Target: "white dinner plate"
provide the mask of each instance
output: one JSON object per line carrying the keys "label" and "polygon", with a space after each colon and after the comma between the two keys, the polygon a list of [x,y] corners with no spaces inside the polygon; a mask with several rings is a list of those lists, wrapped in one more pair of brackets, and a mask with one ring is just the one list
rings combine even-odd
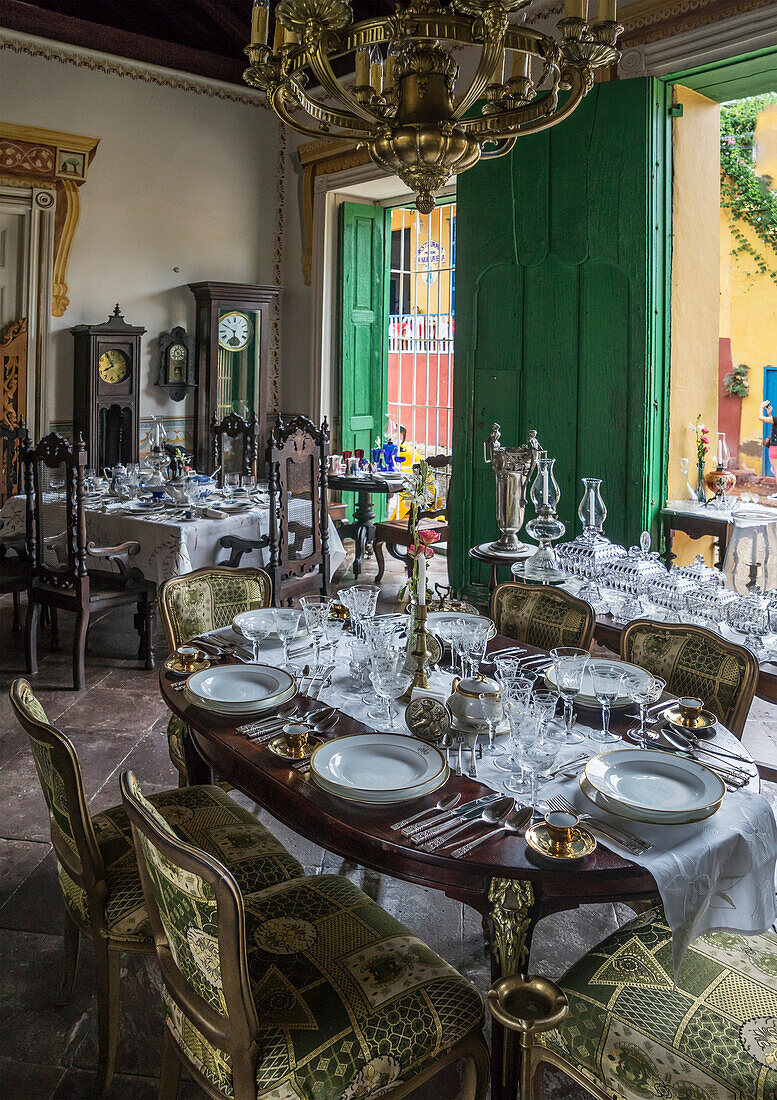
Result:
{"label": "white dinner plate", "polygon": [[337,738],[322,745],[311,755],[311,771],[330,790],[341,791],[348,797],[378,801],[396,798],[400,796],[412,797],[426,788],[445,771],[447,765],[443,754],[432,745],[405,735],[389,733],[357,733]]}
{"label": "white dinner plate", "polygon": [[[254,617],[258,617],[267,615],[269,610],[269,617],[272,618],[272,609],[255,609],[254,610],[241,613],[234,618],[232,625],[234,630],[241,636],[246,637],[242,627]],[[294,639],[298,639],[307,636],[307,630],[302,613],[300,616],[300,624]],[[278,638],[277,632],[273,629],[268,636],[270,638]]]}
{"label": "white dinner plate", "polygon": [[589,761],[585,769],[586,778],[593,788],[605,796],[609,803],[638,811],[659,811],[665,815],[694,813],[706,810],[719,803],[725,793],[725,785],[715,773],[696,761],[655,750],[633,749],[617,749],[600,754]]}
{"label": "white dinner plate", "polygon": [[164,511],[164,505],[160,502],[155,501],[150,503],[135,501],[126,504],[123,510],[132,514],[155,514]]}
{"label": "white dinner plate", "polygon": [[445,784],[450,776],[450,771],[447,764],[441,773],[426,783],[411,791],[383,793],[377,795],[366,792],[356,793],[350,790],[330,784],[315,773],[311,773],[313,780],[319,787],[335,797],[348,801],[356,802],[364,805],[381,806],[392,805],[404,802],[415,801],[437,790]]}
{"label": "white dinner plate", "polygon": [[[580,704],[587,706],[596,707],[600,705],[597,700],[594,692],[592,675],[589,664],[584,671],[581,684],[581,689],[575,701]],[[651,678],[651,674],[645,670],[626,662],[605,659],[595,658],[595,663],[604,666],[611,666],[629,674],[646,682]],[[555,690],[557,688],[554,668],[551,660],[545,675],[547,686]],[[631,702],[627,694],[621,693],[611,705],[615,707],[629,706]]]}
{"label": "white dinner plate", "polygon": [[186,681],[186,693],[189,698],[205,708],[226,714],[260,710],[279,705],[286,701],[296,693],[296,683],[293,677],[284,670],[267,665],[247,663],[215,667],[193,675]]}
{"label": "white dinner plate", "polygon": [[614,816],[633,821],[639,821],[649,824],[676,825],[687,824],[706,819],[716,813],[720,806],[720,801],[705,809],[686,813],[663,813],[659,810],[637,809],[624,805],[611,802],[590,784],[583,773],[579,779],[580,788],[585,797],[598,809]]}
{"label": "white dinner plate", "polygon": [[[428,630],[435,633],[440,624],[447,622],[451,622],[459,619],[463,619],[479,625],[486,621],[486,617],[477,614],[467,613],[461,613],[453,611],[428,612],[426,624]],[[495,637],[497,632],[495,626],[492,621],[487,639]]]}

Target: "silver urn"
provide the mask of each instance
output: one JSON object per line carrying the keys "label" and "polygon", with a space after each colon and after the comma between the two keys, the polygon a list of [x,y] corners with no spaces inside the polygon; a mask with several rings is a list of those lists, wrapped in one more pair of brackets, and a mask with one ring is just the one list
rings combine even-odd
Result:
{"label": "silver urn", "polygon": [[517,536],[523,525],[528,481],[536,463],[538,454],[541,449],[534,430],[530,431],[527,444],[515,447],[503,447],[500,442],[500,427],[496,422],[490,435],[484,444],[485,461],[491,464],[496,480],[496,500],[497,524],[501,532],[501,537],[487,547],[489,552],[514,556],[530,553],[534,548],[520,541]]}

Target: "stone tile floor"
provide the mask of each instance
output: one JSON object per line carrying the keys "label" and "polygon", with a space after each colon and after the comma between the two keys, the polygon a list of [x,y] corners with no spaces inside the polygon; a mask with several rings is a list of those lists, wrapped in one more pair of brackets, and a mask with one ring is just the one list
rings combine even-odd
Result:
{"label": "stone tile floor", "polygon": [[[45,806],[26,740],[11,713],[6,691],[14,678],[25,671],[20,639],[11,632],[8,597],[0,605],[0,1021],[0,1093],[5,1100],[77,1100],[90,1096],[97,1055],[93,964],[89,944],[83,946],[73,999],[65,1009],[52,1005],[61,965],[61,902],[56,879]],[[167,713],[157,690],[157,674],[142,671],[133,657],[136,642],[130,615],[116,614],[93,626],[85,692],[72,692],[67,617],[61,622],[62,653],[48,653],[44,635],[40,648],[42,664],[33,684],[52,720],[71,737],[78,751],[92,813],[118,802],[118,775],[132,766],[149,792],[176,786],[176,774],[169,760],[165,732]],[[309,871],[346,874],[485,991],[489,978],[478,915],[440,894],[386,877],[342,861],[264,815],[266,822]],[[116,1074],[108,1100],[150,1100],[155,1097],[161,1052],[158,972],[154,960],[129,955],[123,969],[121,1025]],[[554,977],[631,914],[625,906],[600,905],[585,908],[541,921],[534,940],[531,969]],[[756,699],[745,738],[763,760],[777,760],[777,733],[773,707]],[[392,609],[404,580],[400,564],[390,558],[383,584],[382,610]],[[549,1082],[549,1095],[556,1100],[576,1100],[581,1095],[565,1078]],[[436,559],[430,579],[446,583],[445,559]],[[180,1089],[185,1100],[203,1095],[191,1081]],[[354,582],[347,562],[337,580],[341,585]],[[361,580],[370,581],[376,568],[368,559]],[[165,653],[161,634],[157,652]]]}

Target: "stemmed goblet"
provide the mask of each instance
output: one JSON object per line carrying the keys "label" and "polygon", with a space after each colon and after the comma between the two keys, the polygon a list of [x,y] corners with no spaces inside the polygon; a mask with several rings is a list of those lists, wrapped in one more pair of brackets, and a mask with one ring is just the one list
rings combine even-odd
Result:
{"label": "stemmed goblet", "polygon": [[241,628],[243,633],[252,645],[253,663],[259,663],[259,647],[262,641],[268,637],[275,627],[274,611],[269,610],[265,612],[254,612],[246,619]]}
{"label": "stemmed goblet", "polygon": [[307,629],[313,643],[314,651],[314,662],[317,666],[320,661],[320,648],[327,618],[328,619],[333,598],[317,594],[301,597],[300,602],[304,615]]}
{"label": "stemmed goblet", "polygon": [[582,734],[573,730],[574,718],[574,710],[573,703],[580,691],[583,675],[590,658],[590,653],[583,649],[572,647],[559,647],[551,650],[550,655],[553,662],[556,686],[564,704],[564,741],[568,744],[582,743],[584,739]]}
{"label": "stemmed goblet", "polygon": [[504,716],[504,710],[502,696],[498,693],[488,693],[480,695],[480,704],[482,716],[487,725],[489,742],[484,751],[484,755],[493,758],[502,756],[506,753],[503,747],[494,745],[497,727]]}
{"label": "stemmed goblet", "polygon": [[378,586],[362,584],[343,589],[338,592],[338,598],[348,610],[357,636],[363,636],[363,624],[365,620],[373,618],[376,612],[377,602],[381,590]]}
{"label": "stemmed goblet", "polygon": [[623,670],[610,663],[600,662],[591,662],[589,666],[595,695],[602,709],[602,730],[592,730],[590,734],[592,739],[605,743],[613,743],[620,740],[619,735],[609,730],[610,715],[612,703],[618,698],[623,678]]}
{"label": "stemmed goblet", "polygon": [[474,676],[477,672],[485,656],[485,650],[492,623],[488,619],[480,623],[475,623],[470,620],[458,620],[461,627],[461,641],[463,655],[468,665],[468,676]]}
{"label": "stemmed goblet", "polygon": [[512,752],[492,761],[498,769],[511,772],[521,768],[521,762],[517,754],[520,748],[518,732],[532,709],[532,690],[535,678],[527,676],[515,677],[502,683],[503,708],[510,725],[510,741]]}
{"label": "stemmed goblet", "polygon": [[413,674],[396,665],[386,664],[377,665],[373,664],[370,673],[371,680],[376,692],[385,705],[385,717],[388,730],[394,730],[396,727],[393,701],[399,699],[409,688],[413,680]]}
{"label": "stemmed goblet", "polygon": [[657,735],[646,726],[646,708],[659,700],[666,686],[665,680],[646,673],[642,677],[626,674],[623,680],[623,685],[631,701],[639,705],[639,726],[630,729],[629,733],[638,743],[641,748],[646,749],[649,741],[657,739]]}
{"label": "stemmed goblet", "polygon": [[296,637],[302,612],[292,608],[279,608],[274,610],[275,630],[278,635],[283,647],[283,668],[289,670],[291,666],[289,651],[289,645]]}

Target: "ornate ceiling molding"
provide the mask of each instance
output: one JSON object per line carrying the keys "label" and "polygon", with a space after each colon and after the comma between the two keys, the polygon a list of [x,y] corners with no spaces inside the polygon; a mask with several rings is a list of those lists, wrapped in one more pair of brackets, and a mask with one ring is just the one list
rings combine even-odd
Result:
{"label": "ornate ceiling molding", "polygon": [[36,201],[42,207],[54,205],[55,199],[49,188],[53,187],[56,197],[54,224],[54,255],[52,297],[52,314],[58,317],[63,315],[69,304],[66,279],[68,262],[80,213],[79,187],[86,181],[88,170],[100,140],[79,135],[0,122],[0,172],[5,180],[16,186],[43,188],[38,194]]}
{"label": "ornate ceiling molding", "polygon": [[303,174],[302,184],[304,241],[303,266],[303,274],[306,285],[310,285],[312,274],[312,258],[314,234],[314,203],[316,178],[371,163],[367,148],[359,148],[352,142],[344,140],[328,142],[318,140],[298,146],[296,152]]}
{"label": "ornate ceiling molding", "polygon": [[0,34],[0,49],[36,58],[164,87],[257,108],[267,109],[265,102],[255,93],[248,89],[242,91],[237,87],[217,81],[183,74],[152,65],[143,64],[82,48],[65,46],[50,40],[2,30]]}
{"label": "ornate ceiling molding", "polygon": [[638,2],[623,9],[620,17],[625,27],[620,42],[629,46],[654,42],[739,15],[743,13],[774,6],[774,0],[671,0],[638,0]]}

